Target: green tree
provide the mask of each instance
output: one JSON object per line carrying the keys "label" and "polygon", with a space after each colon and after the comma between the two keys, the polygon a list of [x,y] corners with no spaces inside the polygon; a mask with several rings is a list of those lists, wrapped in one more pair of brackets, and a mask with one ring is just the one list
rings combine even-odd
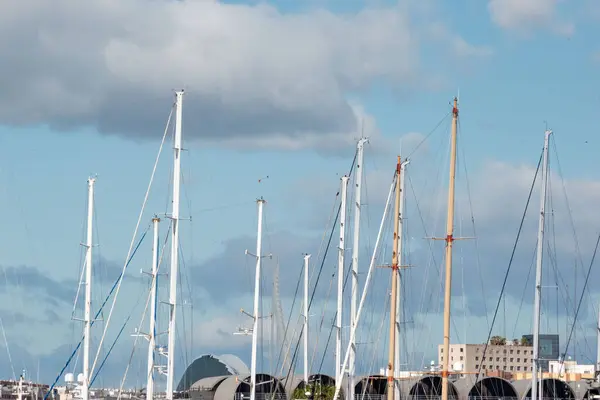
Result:
{"label": "green tree", "polygon": [[490,345],[506,345],[506,338],[505,338],[501,336],[492,336],[490,340]]}
{"label": "green tree", "polygon": [[331,385],[324,385],[320,383],[310,384],[305,387],[303,386],[297,388],[293,393],[293,399],[307,399],[306,392],[310,392],[315,400],[333,400],[335,392],[335,386]]}

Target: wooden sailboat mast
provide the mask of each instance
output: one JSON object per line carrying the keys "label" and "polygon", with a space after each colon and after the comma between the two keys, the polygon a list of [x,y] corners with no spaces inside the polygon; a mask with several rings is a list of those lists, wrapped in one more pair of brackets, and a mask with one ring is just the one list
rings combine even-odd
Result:
{"label": "wooden sailboat mast", "polygon": [[402,165],[400,156],[398,156],[396,170],[395,202],[394,211],[394,227],[393,242],[392,263],[391,267],[392,271],[391,299],[390,300],[390,328],[388,372],[387,395],[387,400],[394,400],[394,373],[395,369],[394,364],[395,360],[396,330],[397,285],[398,263],[398,252],[399,234],[398,229],[399,227],[401,187],[400,182],[401,169]]}
{"label": "wooden sailboat mast", "polygon": [[454,238],[453,236],[454,218],[455,189],[457,134],[458,100],[455,96],[453,104],[451,135],[451,147],[447,212],[447,221],[445,243],[445,284],[444,307],[443,344],[442,359],[442,400],[448,400],[448,385],[449,365],[450,359],[449,354],[450,332],[451,289],[452,269],[452,250]]}

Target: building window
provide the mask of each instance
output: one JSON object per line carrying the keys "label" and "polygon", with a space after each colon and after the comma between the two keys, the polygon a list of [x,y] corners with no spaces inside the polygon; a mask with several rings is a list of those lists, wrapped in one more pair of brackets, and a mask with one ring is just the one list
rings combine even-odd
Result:
{"label": "building window", "polygon": [[517,371],[520,371],[521,367],[519,366],[517,366]]}
{"label": "building window", "polygon": [[510,371],[513,371],[513,368],[515,367],[511,366],[510,367]]}
{"label": "building window", "polygon": [[510,362],[513,362],[514,359],[512,358],[510,358]]}
{"label": "building window", "polygon": [[464,357],[462,356],[460,356],[460,361],[463,361]]}
{"label": "building window", "polygon": [[451,348],[450,351],[453,352],[453,348]]}
{"label": "building window", "polygon": [[440,360],[443,361],[444,357],[442,356],[441,355]]}
{"label": "building window", "polygon": [[475,361],[478,361],[479,359],[479,358],[477,355],[475,358]]}
{"label": "building window", "polygon": [[496,357],[496,361],[499,362],[500,358],[498,357]]}
{"label": "building window", "polygon": [[510,353],[511,354],[513,354],[514,349],[513,351],[511,348]]}
{"label": "building window", "polygon": [[460,352],[464,352],[464,348],[461,347],[460,350]]}
{"label": "building window", "polygon": [[496,367],[496,370],[500,370],[500,366],[498,364]]}
{"label": "building window", "polygon": [[524,362],[527,363],[528,361],[527,357],[526,359],[525,357]]}
{"label": "building window", "polygon": [[520,358],[517,358],[517,362],[520,362]]}
{"label": "building window", "polygon": [[503,360],[503,362],[506,362],[506,357],[504,357]]}
{"label": "building window", "polygon": [[479,370],[477,369],[479,369],[479,365],[477,365],[479,364],[475,365],[475,369]]}
{"label": "building window", "polygon": [[524,371],[527,371],[527,367],[525,365],[524,367]]}
{"label": "building window", "polygon": [[507,354],[505,353],[507,352],[505,348],[503,351],[504,354]]}
{"label": "building window", "polygon": [[506,371],[507,367],[505,366],[504,365],[503,370]]}
{"label": "building window", "polygon": [[517,350],[517,354],[520,354],[520,350]]}

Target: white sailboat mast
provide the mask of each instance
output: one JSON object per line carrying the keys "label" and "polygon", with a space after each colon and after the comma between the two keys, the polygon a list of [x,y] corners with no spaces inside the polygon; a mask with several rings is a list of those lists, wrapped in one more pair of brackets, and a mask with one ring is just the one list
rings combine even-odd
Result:
{"label": "white sailboat mast", "polygon": [[172,208],[171,217],[172,235],[170,265],[170,279],[169,300],[170,310],[168,334],[167,361],[167,383],[166,396],[167,400],[173,400],[174,382],[174,371],[176,327],[177,291],[179,252],[179,232],[178,228],[180,201],[181,154],[182,136],[182,110],[183,90],[176,92],[176,113],[174,143],[174,158],[173,181]]}
{"label": "white sailboat mast", "polygon": [[250,386],[251,390],[250,395],[250,400],[255,400],[256,394],[256,371],[257,353],[258,331],[259,308],[260,294],[260,279],[262,258],[261,254],[262,250],[262,239],[263,217],[263,207],[266,200],[262,199],[257,200],[258,210],[258,222],[256,248],[255,288],[254,295],[253,323],[252,334],[251,374],[251,379]]}
{"label": "white sailboat mast", "polygon": [[342,356],[342,352],[343,300],[344,268],[345,264],[345,244],[346,222],[347,218],[346,214],[347,204],[347,189],[349,180],[348,176],[343,176],[341,179],[341,200],[339,230],[339,252],[338,259],[337,304],[336,327],[337,327],[336,338],[336,359],[335,374],[336,382],[341,381],[345,373],[341,370]]}
{"label": "white sailboat mast", "polygon": [[[366,297],[375,263],[379,249],[381,239],[387,216],[391,198],[394,191],[395,179],[394,180],[388,194],[383,214],[370,263],[368,272],[367,273],[363,290],[357,313],[357,322],[360,317]],[[348,364],[353,342],[355,340],[357,325],[351,326],[350,339],[342,364],[342,370],[344,370]],[[337,381],[334,394],[333,399],[339,400],[342,383],[342,381]],[[351,386],[350,390],[355,391]],[[347,399],[351,400],[352,398]]]}
{"label": "white sailboat mast", "polygon": [[81,395],[83,400],[89,400],[90,364],[91,323],[92,323],[91,307],[92,287],[92,257],[93,235],[93,219],[94,197],[94,187],[96,178],[90,177],[88,180],[88,200],[87,221],[86,250],[85,263],[86,267],[85,276],[85,294],[84,317],[83,370],[83,381],[81,384]]}
{"label": "white sailboat mast", "polygon": [[398,243],[397,256],[399,269],[396,274],[397,284],[396,308],[395,325],[394,361],[394,375],[395,379],[394,390],[394,395],[396,400],[400,400],[400,382],[398,378],[400,375],[400,370],[401,366],[400,361],[400,349],[401,337],[400,339],[402,314],[401,307],[402,279],[401,272],[404,264],[402,255],[403,247],[403,221],[405,197],[404,185],[405,181],[405,170],[410,161],[408,159],[401,163],[399,180],[397,183],[400,187],[399,191],[400,195],[399,204],[398,229]]}
{"label": "white sailboat mast", "polygon": [[540,194],[540,208],[537,243],[536,266],[536,280],[534,306],[533,337],[533,362],[532,375],[531,398],[535,400],[542,397],[541,393],[538,394],[538,374],[540,370],[539,347],[540,322],[541,304],[543,247],[545,228],[545,216],[546,196],[548,176],[548,160],[549,138],[553,131],[547,130],[546,129],[544,142],[542,171],[542,184]]}
{"label": "white sailboat mast", "polygon": [[304,256],[304,323],[303,336],[304,344],[303,348],[304,354],[304,376],[305,388],[307,388],[309,379],[308,351],[309,327],[309,294],[309,262],[311,255],[308,254]]}
{"label": "white sailboat mast", "polygon": [[[353,241],[352,256],[352,275],[351,298],[351,310],[350,321],[351,329],[354,329],[357,321],[358,295],[358,263],[360,231],[361,199],[363,171],[364,149],[364,145],[368,142],[368,138],[360,138],[357,144],[357,156],[355,182],[355,196]],[[349,362],[349,399],[354,399],[355,389],[355,374],[356,352],[356,346],[355,337],[351,335],[350,342],[351,348]]]}
{"label": "white sailboat mast", "polygon": [[156,217],[152,219],[153,227],[152,267],[151,272],[152,281],[151,286],[151,305],[149,321],[149,329],[147,337],[149,341],[148,346],[147,375],[146,400],[153,400],[154,388],[155,349],[156,347],[156,324],[157,306],[156,302],[157,298],[157,294],[159,249],[159,225],[160,219]]}

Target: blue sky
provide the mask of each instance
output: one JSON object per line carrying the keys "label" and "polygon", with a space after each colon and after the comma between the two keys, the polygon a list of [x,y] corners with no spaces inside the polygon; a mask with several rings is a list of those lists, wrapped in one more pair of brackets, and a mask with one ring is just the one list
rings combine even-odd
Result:
{"label": "blue sky", "polygon": [[[108,6],[96,1],[77,8],[60,0],[51,14],[43,1],[4,1],[0,6],[3,36],[12,39],[0,44],[5,60],[0,66],[0,205],[5,210],[0,237],[0,264],[6,270],[30,265],[57,285],[77,280],[88,175],[97,173],[98,252],[112,269],[101,291],[105,291],[125,257],[172,100],[172,89],[185,87],[184,116],[184,216],[192,215],[192,222],[183,222],[182,246],[194,292],[196,332],[192,352],[234,352],[247,359],[249,342],[214,334],[220,329],[229,331],[242,322],[237,309],[251,306],[249,288],[233,288],[224,301],[211,294],[213,268],[240,268],[246,246],[252,248],[256,227],[256,197],[266,197],[268,234],[273,237],[273,252],[290,263],[304,251],[316,253],[338,185],[339,176],[348,170],[360,129],[372,138],[366,159],[370,228],[363,233],[365,246],[373,242],[397,151],[410,151],[448,112],[451,98],[460,92],[460,145],[466,156],[479,231],[489,235],[480,252],[483,260],[507,259],[547,124],[553,131],[586,265],[600,218],[587,214],[600,200],[600,178],[596,166],[598,145],[596,111],[600,105],[597,78],[600,67],[600,48],[597,43],[600,5],[597,1],[513,0],[458,0],[451,4],[439,0],[361,1],[292,0],[280,1],[184,2],[131,0]],[[30,290],[48,290],[27,280],[17,284],[7,279],[8,293],[17,295],[19,306],[0,308],[10,345],[49,364],[42,373],[47,379],[65,357],[62,346],[73,342],[69,304],[27,300]],[[443,168],[448,119],[414,157],[410,168],[422,202],[433,210],[434,201],[427,194],[426,178]],[[164,213],[169,199],[170,147],[166,145],[142,227],[154,213]],[[121,321],[130,311],[135,293],[144,293],[143,281],[133,280],[129,285],[116,320]],[[149,265],[149,242],[130,273]],[[440,321],[435,311],[428,308],[423,326],[435,327]],[[288,286],[295,286],[295,270],[282,272]],[[51,324],[39,318],[51,311],[62,320]],[[36,319],[18,321],[15,314],[30,315],[35,307]],[[486,327],[482,327],[472,340],[485,341]],[[568,212],[556,212],[561,224],[568,224]],[[510,307],[519,308],[520,295],[514,292]],[[479,292],[461,294],[477,304]],[[562,255],[574,258],[570,243]],[[526,331],[530,325],[528,316],[520,329]],[[286,293],[283,306],[289,306],[291,294]],[[443,189],[444,173],[435,193]],[[121,345],[132,348],[128,337]]]}

